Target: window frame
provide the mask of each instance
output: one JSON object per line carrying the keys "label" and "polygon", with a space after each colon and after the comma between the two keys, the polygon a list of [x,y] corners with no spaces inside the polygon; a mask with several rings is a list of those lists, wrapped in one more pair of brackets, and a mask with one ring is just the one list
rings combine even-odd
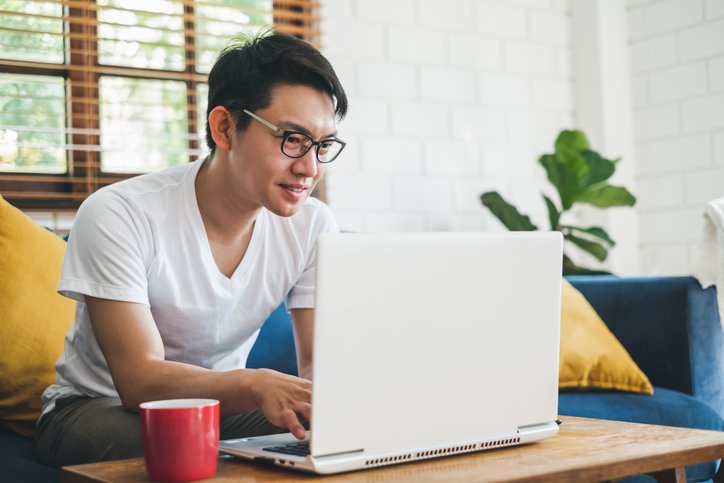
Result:
{"label": "window frame", "polygon": [[[189,161],[194,161],[199,147],[198,118],[206,113],[197,113],[196,94],[198,84],[207,82],[207,75],[195,72],[195,31],[194,0],[183,0],[184,16],[184,51],[187,65],[183,71],[162,70],[104,65],[98,62],[97,12],[98,8],[95,0],[58,0],[66,9],[67,20],[63,31],[66,36],[66,63],[58,64],[4,59],[0,58],[0,73],[53,76],[64,78],[66,87],[66,127],[70,132],[65,136],[69,146],[66,150],[67,170],[64,174],[0,172],[0,194],[15,206],[22,209],[60,211],[77,209],[84,199],[101,187],[135,176],[141,173],[106,173],[100,170],[100,124],[99,84],[101,75],[109,75],[132,78],[171,80],[183,81],[186,85]],[[277,31],[294,35],[319,47],[319,34],[318,3],[314,0],[278,0],[273,2],[273,28]],[[86,146],[86,149],[74,149],[74,146]]]}

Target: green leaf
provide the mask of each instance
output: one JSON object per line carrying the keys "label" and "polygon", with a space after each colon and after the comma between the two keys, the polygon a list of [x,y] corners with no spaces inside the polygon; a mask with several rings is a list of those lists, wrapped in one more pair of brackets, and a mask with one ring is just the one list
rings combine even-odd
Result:
{"label": "green leaf", "polygon": [[578,267],[564,252],[563,254],[562,272],[564,276],[565,275],[575,274]]}
{"label": "green leaf", "polygon": [[592,255],[600,261],[604,261],[607,257],[608,251],[603,245],[597,242],[592,241],[584,239],[568,233],[564,235],[564,238]]}
{"label": "green leaf", "polygon": [[557,160],[554,154],[545,154],[541,155],[538,161],[543,166],[546,171],[548,179],[560,192],[559,186],[561,185],[561,174],[557,164]]}
{"label": "green leaf", "polygon": [[548,154],[544,154],[539,159],[539,163],[546,169],[548,180],[555,186],[558,191],[564,211],[570,209],[578,194],[583,191],[581,180],[584,178],[587,168],[586,162],[582,156],[572,157],[567,162],[563,162],[554,155]]}
{"label": "green leaf", "polygon": [[480,196],[481,202],[511,231],[534,231],[538,228],[531,222],[529,217],[520,213],[515,207],[503,199],[501,195],[496,192],[486,192]]}
{"label": "green leaf", "polygon": [[633,206],[637,200],[625,187],[619,187],[605,184],[593,187],[581,193],[576,197],[576,201],[590,204],[597,207],[604,208],[615,206]]}
{"label": "green leaf", "polygon": [[615,246],[615,241],[612,239],[610,237],[606,231],[599,227],[594,227],[584,228],[573,226],[565,225],[560,227],[563,230],[567,230],[570,232],[574,231],[588,234],[596,237],[604,241],[611,247]]}
{"label": "green leaf", "polygon": [[545,195],[542,195],[545,201],[548,211],[549,218],[550,222],[550,229],[553,231],[558,230],[558,226],[560,218],[560,213],[555,205],[552,200]]}
{"label": "green leaf", "polygon": [[589,169],[583,179],[583,185],[585,188],[604,182],[612,176],[615,170],[615,164],[611,161],[600,156],[597,152],[590,150],[586,150],[582,152],[582,154]]}
{"label": "green leaf", "polygon": [[600,269],[590,269],[585,267],[577,266],[576,264],[573,268],[563,272],[564,275],[612,275],[612,273],[608,271]]}
{"label": "green leaf", "polygon": [[568,162],[573,158],[580,157],[582,151],[589,149],[589,143],[584,133],[577,130],[563,130],[559,135],[555,143],[555,152],[557,157],[563,162]]}
{"label": "green leaf", "polygon": [[583,267],[577,265],[565,254],[563,254],[563,269],[562,271],[563,275],[601,275],[599,274],[611,275],[611,272],[599,269],[591,269]]}

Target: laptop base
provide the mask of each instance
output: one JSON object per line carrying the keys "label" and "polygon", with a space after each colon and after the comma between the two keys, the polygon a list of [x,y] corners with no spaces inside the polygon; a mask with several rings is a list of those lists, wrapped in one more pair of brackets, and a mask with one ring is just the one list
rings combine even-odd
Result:
{"label": "laptop base", "polygon": [[265,463],[318,474],[331,474],[455,455],[536,442],[558,434],[558,425],[555,421],[518,429],[515,433],[504,434],[481,441],[457,442],[452,444],[381,454],[366,454],[363,449],[344,453],[320,456],[298,456],[271,451],[264,448],[300,442],[291,433],[220,441],[220,453],[258,462]]}

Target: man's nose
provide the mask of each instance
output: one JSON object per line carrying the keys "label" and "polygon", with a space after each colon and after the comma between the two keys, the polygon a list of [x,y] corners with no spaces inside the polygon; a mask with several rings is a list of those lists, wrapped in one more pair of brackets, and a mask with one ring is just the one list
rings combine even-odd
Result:
{"label": "man's nose", "polygon": [[314,177],[317,175],[319,168],[314,147],[313,145],[304,155],[297,159],[293,166],[293,170],[295,174],[303,175],[306,177]]}

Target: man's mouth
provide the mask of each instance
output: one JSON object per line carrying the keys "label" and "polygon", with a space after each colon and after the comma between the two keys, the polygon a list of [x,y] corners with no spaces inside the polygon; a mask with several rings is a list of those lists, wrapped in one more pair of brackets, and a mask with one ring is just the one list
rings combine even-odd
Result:
{"label": "man's mouth", "polygon": [[308,189],[304,186],[294,185],[290,185],[282,184],[281,186],[285,189],[296,193],[300,193]]}

